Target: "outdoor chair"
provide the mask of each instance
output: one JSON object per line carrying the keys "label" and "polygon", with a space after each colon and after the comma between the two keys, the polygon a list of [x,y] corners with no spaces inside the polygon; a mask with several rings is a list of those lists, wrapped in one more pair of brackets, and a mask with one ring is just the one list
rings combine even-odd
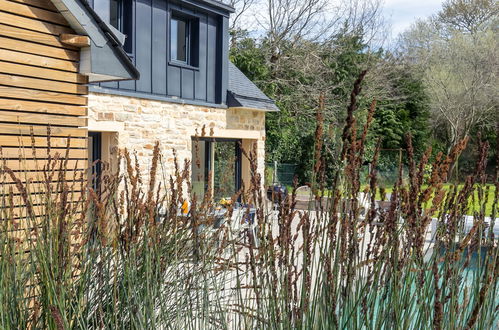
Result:
{"label": "outdoor chair", "polygon": [[[315,196],[312,191],[312,190],[308,185],[304,185],[297,188],[295,192],[296,196],[296,208],[308,210],[306,209],[313,209],[315,208]],[[311,205],[311,203],[314,203],[314,205]]]}
{"label": "outdoor chair", "polygon": [[304,185],[297,188],[295,192],[297,201],[309,201],[314,199],[314,197],[311,189],[308,185]]}
{"label": "outdoor chair", "polygon": [[242,205],[234,208],[230,221],[230,225],[229,232],[232,237],[243,235],[247,233],[249,237],[251,243],[254,247],[258,248],[259,245],[257,233],[258,225],[256,221],[256,209],[250,206],[246,205]]}

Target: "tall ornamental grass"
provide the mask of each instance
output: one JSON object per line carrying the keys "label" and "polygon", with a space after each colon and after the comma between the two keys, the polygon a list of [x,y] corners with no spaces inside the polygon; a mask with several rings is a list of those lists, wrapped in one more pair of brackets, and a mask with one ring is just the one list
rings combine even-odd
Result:
{"label": "tall ornamental grass", "polygon": [[[455,146],[447,156],[441,153],[430,163],[431,149],[418,158],[413,153],[411,137],[407,136],[408,180],[403,180],[404,174],[401,166],[389,200],[378,203],[375,196],[379,194],[376,169],[380,148],[379,141],[371,162],[368,189],[360,181],[368,134],[376,107],[374,101],[362,126],[357,120],[357,97],[361,92],[362,74],[355,84],[342,133],[337,165],[326,164],[323,155],[323,98],[318,106],[314,162],[310,199],[307,209],[297,209],[296,187],[287,198],[277,194],[269,201],[262,190],[262,178],[257,174],[256,149],[243,151],[251,165],[252,178],[232,199],[232,205],[238,200],[255,208],[256,233],[241,226],[249,211],[239,219],[233,206],[228,207],[227,220],[218,228],[213,228],[214,192],[208,191],[205,196],[196,196],[190,189],[190,163],[175,160],[175,174],[165,176],[160,146],[156,145],[148,175],[143,174],[134,155],[125,150],[121,153],[117,172],[105,164],[98,185],[91,184],[83,172],[69,182],[64,174],[77,172],[67,166],[68,153],[51,157],[40,170],[38,177],[29,179],[23,171],[14,171],[2,164],[0,178],[0,329],[339,329],[493,329],[499,327],[499,263],[498,242],[493,230],[499,202],[499,180],[485,175],[488,145],[480,142],[475,172],[460,187],[444,188],[452,166],[466,146],[466,139]],[[191,203],[190,213],[183,215],[179,208],[187,198]],[[491,195],[485,182],[494,181],[495,193]],[[485,208],[492,202],[492,217],[485,217]],[[431,163],[431,174],[425,173]]]}

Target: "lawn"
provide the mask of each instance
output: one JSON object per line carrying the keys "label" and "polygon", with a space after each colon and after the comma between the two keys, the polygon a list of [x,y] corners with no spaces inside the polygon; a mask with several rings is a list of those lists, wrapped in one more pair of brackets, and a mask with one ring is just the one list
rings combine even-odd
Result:
{"label": "lawn", "polygon": [[[496,187],[491,184],[483,185],[483,200],[480,200],[479,195],[479,186],[475,186],[474,197],[469,199],[468,204],[468,214],[471,215],[476,212],[479,212],[481,207],[485,203],[485,216],[491,216],[493,209],[494,200]],[[452,189],[454,189],[455,184],[445,184],[443,187],[447,193]],[[388,187],[384,189],[386,194],[391,194],[393,189],[392,187]],[[376,192],[376,200],[381,200],[381,194],[379,188]],[[426,203],[425,208],[428,209],[432,206],[432,198]],[[464,186],[463,184],[459,184],[457,189],[461,190]],[[497,216],[497,210],[499,206],[496,206],[496,218]],[[427,186],[424,186],[422,188],[426,190]]]}
{"label": "lawn", "polygon": [[[475,187],[474,198],[470,198],[468,202],[469,206],[467,212],[468,215],[473,215],[473,213],[480,211],[481,206],[485,201],[485,216],[491,216],[492,214],[495,194],[496,187],[492,184],[483,185],[483,200],[480,200],[479,195],[479,190],[477,184]],[[376,200],[378,201],[382,200],[381,189],[384,189],[386,195],[391,194],[393,190],[393,186],[385,187],[381,187],[376,190]],[[451,189],[454,189],[454,184],[446,184],[443,187],[447,194]],[[432,205],[432,198],[425,205],[425,209],[429,209]],[[457,189],[461,190],[464,186],[463,184],[459,184]],[[324,196],[330,196],[330,191],[325,191]],[[498,216],[499,204],[496,208],[496,217]],[[293,188],[291,187],[287,187],[288,191],[291,192]],[[421,189],[425,189],[429,186],[425,185]],[[385,201],[390,198],[385,197]],[[367,186],[364,186],[363,189],[367,188]]]}

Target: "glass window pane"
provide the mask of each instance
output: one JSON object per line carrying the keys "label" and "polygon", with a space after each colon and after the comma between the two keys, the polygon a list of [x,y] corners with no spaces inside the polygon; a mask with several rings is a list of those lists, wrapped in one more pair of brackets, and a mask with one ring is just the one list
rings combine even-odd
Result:
{"label": "glass window pane", "polygon": [[171,58],[176,60],[177,58],[177,38],[178,22],[176,19],[172,19],[171,22],[170,44],[171,50]]}
{"label": "glass window pane", "polygon": [[178,32],[177,43],[177,49],[178,55],[177,59],[180,61],[186,61],[187,59],[187,48],[186,50],[187,45],[186,41],[187,33],[187,25],[185,21],[180,21],[179,20],[177,34]]}
{"label": "glass window pane", "polygon": [[109,7],[109,23],[114,27],[125,35],[126,39],[125,38],[124,49],[130,55],[133,51],[133,4],[132,0],[110,0]]}
{"label": "glass window pane", "polygon": [[171,58],[178,61],[187,62],[187,38],[188,34],[187,27],[188,26],[187,21],[182,20],[173,18],[171,22],[171,33],[170,38],[171,52]]}
{"label": "glass window pane", "polygon": [[192,190],[197,196],[200,201],[210,188],[216,202],[223,198],[230,198],[237,192],[241,185],[241,177],[237,174],[241,169],[241,154],[238,150],[238,140],[228,140],[200,141],[192,139],[192,169],[191,176]]}
{"label": "glass window pane", "polygon": [[120,9],[120,0],[111,0],[110,3],[110,24],[117,29],[121,31],[120,20],[121,16]]}
{"label": "glass window pane", "polygon": [[214,191],[215,200],[217,201],[223,198],[231,198],[236,192],[236,183],[235,179],[236,169],[236,142],[229,141],[231,142],[215,142],[214,151]]}

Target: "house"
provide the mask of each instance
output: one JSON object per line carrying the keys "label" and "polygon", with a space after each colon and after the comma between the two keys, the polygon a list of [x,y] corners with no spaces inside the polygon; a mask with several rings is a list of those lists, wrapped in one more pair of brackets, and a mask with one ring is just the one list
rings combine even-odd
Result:
{"label": "house", "polygon": [[[265,112],[278,110],[275,105],[229,61],[228,54],[229,41],[228,20],[233,8],[218,1],[205,0],[90,0],[89,4],[105,22],[126,36],[123,47],[140,73],[138,80],[103,82],[89,87],[88,108],[88,130],[94,145],[90,150],[97,150],[89,160],[102,159],[112,162],[116,158],[116,151],[123,148],[136,151],[143,169],[148,169],[154,143],[159,140],[165,158],[162,163],[168,175],[174,172],[173,149],[177,153],[180,163],[185,159],[193,161],[192,180],[195,192],[202,194],[208,186],[216,187],[222,195],[229,196],[239,189],[241,182],[249,180],[249,162],[240,154],[239,145],[248,150],[255,142],[258,147],[258,166],[260,173],[264,172]],[[209,170],[214,172],[211,182],[207,182]]]}
{"label": "house", "polygon": [[[248,150],[255,144],[257,148],[258,171],[263,174],[265,143],[265,112],[278,111],[274,103],[267,97],[230,62],[228,56],[228,20],[233,8],[218,1],[208,0],[80,0],[0,0],[0,136],[3,158],[9,158],[7,165],[19,166],[17,150],[20,144],[30,146],[32,133],[40,157],[46,157],[47,135],[50,130],[52,151],[64,148],[69,139],[71,164],[78,170],[68,175],[76,177],[78,171],[85,171],[89,163],[99,159],[115,164],[120,149],[126,148],[137,153],[142,168],[147,171],[155,142],[159,140],[164,157],[162,163],[167,175],[174,173],[173,152],[175,148],[179,160],[191,160],[193,185],[196,192],[202,193],[209,187],[216,187],[221,195],[232,195],[250,175],[249,161],[241,155],[240,146]],[[27,161],[18,170],[27,173],[36,172],[34,164]]]}

